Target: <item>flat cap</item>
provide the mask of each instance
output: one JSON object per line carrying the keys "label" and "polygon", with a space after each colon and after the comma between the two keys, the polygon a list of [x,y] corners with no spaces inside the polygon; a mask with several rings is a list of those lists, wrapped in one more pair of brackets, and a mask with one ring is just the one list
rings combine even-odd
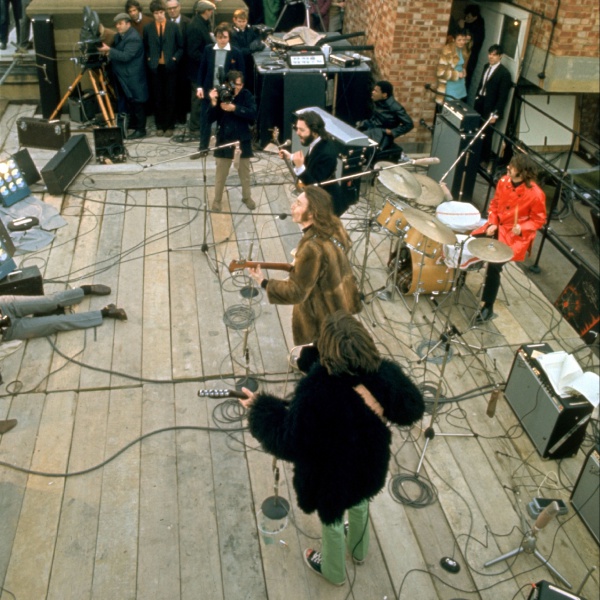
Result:
{"label": "flat cap", "polygon": [[195,12],[201,13],[206,11],[209,10],[216,10],[216,7],[214,3],[209,1],[210,0],[198,0],[200,1],[196,2],[195,8]]}
{"label": "flat cap", "polygon": [[130,22],[131,21],[131,17],[126,13],[119,13],[114,17],[113,22],[116,23],[120,21],[126,21]]}

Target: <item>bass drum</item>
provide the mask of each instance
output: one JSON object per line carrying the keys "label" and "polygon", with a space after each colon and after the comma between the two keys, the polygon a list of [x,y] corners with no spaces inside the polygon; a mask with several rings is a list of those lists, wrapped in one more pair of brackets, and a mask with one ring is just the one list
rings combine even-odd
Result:
{"label": "bass drum", "polygon": [[[402,295],[424,294],[444,294],[451,291],[457,269],[450,268],[443,262],[441,254],[436,258],[423,257],[422,252],[418,252],[404,245],[400,250],[400,256],[396,278],[396,283]],[[395,258],[395,253],[393,253],[388,264],[393,270],[396,263]]]}

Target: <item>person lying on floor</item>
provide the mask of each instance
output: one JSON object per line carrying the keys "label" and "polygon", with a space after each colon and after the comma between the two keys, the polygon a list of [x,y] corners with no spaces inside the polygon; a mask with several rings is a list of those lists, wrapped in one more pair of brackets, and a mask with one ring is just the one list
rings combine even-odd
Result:
{"label": "person lying on floor", "polygon": [[101,284],[93,284],[40,296],[16,296],[8,295],[0,296],[0,333],[4,342],[12,340],[24,340],[51,335],[56,332],[90,328],[100,326],[106,318],[127,321],[127,315],[124,309],[118,307],[114,304],[109,304],[100,310],[75,313],[64,314],[64,308],[79,304],[86,295],[104,296],[111,294],[111,288]]}

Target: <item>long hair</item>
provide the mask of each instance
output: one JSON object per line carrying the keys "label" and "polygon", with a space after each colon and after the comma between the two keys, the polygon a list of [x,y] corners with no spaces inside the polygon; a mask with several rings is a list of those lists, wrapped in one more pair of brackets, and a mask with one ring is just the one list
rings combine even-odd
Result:
{"label": "long hair", "polygon": [[527,188],[531,188],[537,177],[537,168],[534,162],[528,155],[519,152],[519,153],[514,154],[510,162],[510,165],[515,168],[518,174],[523,180]]}
{"label": "long hair", "polygon": [[298,116],[298,120],[304,121],[309,129],[313,134],[318,136],[324,139],[328,139],[328,135],[326,131],[325,124],[321,116],[317,113],[313,111],[304,111]]}
{"label": "long hair", "polygon": [[[329,193],[323,189],[312,185],[305,188],[304,192],[308,201],[308,206],[307,210],[311,213],[314,232],[323,237],[329,237],[341,228],[343,229],[340,219],[334,214],[332,199]],[[339,240],[343,243],[345,241]]]}
{"label": "long hair", "polygon": [[327,370],[330,375],[357,375],[363,373],[371,373],[377,371],[381,363],[381,356],[372,338],[363,325],[352,316],[342,311],[338,311],[327,317],[322,326],[317,344],[320,354],[320,362]]}

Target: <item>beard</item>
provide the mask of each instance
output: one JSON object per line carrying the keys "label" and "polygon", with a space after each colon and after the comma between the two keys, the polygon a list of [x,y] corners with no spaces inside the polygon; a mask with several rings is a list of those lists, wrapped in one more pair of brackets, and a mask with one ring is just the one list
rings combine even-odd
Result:
{"label": "beard", "polygon": [[316,139],[315,135],[311,133],[305,138],[300,138],[301,145],[307,147]]}

